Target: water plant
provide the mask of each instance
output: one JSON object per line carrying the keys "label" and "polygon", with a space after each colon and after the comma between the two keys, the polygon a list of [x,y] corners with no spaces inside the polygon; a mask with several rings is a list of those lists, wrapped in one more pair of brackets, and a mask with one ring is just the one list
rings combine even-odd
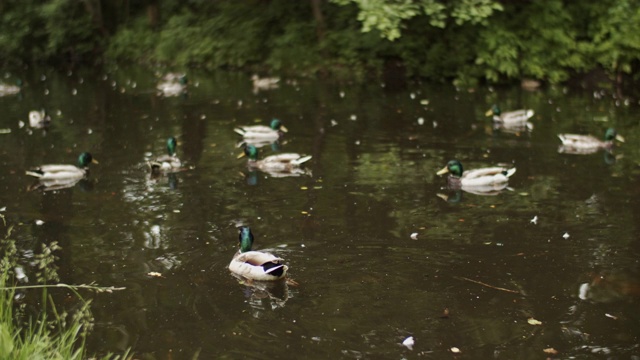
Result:
{"label": "water plant", "polygon": [[[90,310],[91,301],[83,298],[79,293],[80,288],[100,292],[109,292],[123,288],[100,287],[93,284],[69,285],[60,283],[48,284],[59,280],[55,263],[56,257],[54,252],[61,248],[55,242],[48,245],[42,245],[42,251],[34,257],[37,270],[36,277],[39,284],[29,285],[20,285],[18,281],[26,279],[20,263],[19,251],[11,235],[14,226],[9,226],[4,238],[0,239],[0,359],[66,359],[82,359],[87,358],[86,339],[93,326],[93,317]],[[60,312],[47,290],[61,287],[70,290],[79,301],[79,306],[70,313],[66,311]],[[41,289],[42,298],[36,311],[27,308],[25,302],[16,300],[29,289]],[[122,355],[106,354],[101,359],[114,359],[131,358],[127,353]],[[0,218],[6,227],[5,217],[0,214]]]}

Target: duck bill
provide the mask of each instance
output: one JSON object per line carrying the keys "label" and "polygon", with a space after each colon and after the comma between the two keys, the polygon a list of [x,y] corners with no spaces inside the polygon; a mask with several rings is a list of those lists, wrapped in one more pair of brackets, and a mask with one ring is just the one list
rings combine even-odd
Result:
{"label": "duck bill", "polygon": [[288,133],[288,129],[283,125],[281,125],[279,129],[281,131],[286,133],[287,131]]}
{"label": "duck bill", "polygon": [[493,115],[493,113],[492,109],[490,109],[485,113],[485,117],[486,116],[488,117]]}
{"label": "duck bill", "polygon": [[447,167],[442,168],[444,169],[439,170],[436,174],[438,175],[442,175],[448,173],[449,171]]}
{"label": "duck bill", "polygon": [[244,151],[243,153],[240,153],[237,157],[237,159],[243,158],[245,155]]}
{"label": "duck bill", "polygon": [[94,159],[93,158],[91,162],[94,164],[99,164],[98,160]]}
{"label": "duck bill", "polygon": [[620,135],[616,135],[615,139],[620,142],[624,143],[625,141],[624,137],[623,137]]}

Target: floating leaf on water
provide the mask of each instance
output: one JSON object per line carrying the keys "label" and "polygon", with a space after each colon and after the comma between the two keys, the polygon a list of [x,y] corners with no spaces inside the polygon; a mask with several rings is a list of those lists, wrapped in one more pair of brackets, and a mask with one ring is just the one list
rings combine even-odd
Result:
{"label": "floating leaf on water", "polygon": [[439,317],[445,319],[449,318],[449,315],[450,313],[448,308],[445,308],[443,311],[442,315]]}
{"label": "floating leaf on water", "polygon": [[44,221],[40,220],[35,220],[35,224],[39,226],[43,225],[44,223]]}
{"label": "floating leaf on water", "polygon": [[310,214],[306,211],[301,211],[301,214],[308,215],[306,214]]}
{"label": "floating leaf on water", "polygon": [[538,220],[538,216],[537,215],[533,217],[530,221],[530,223],[534,223],[532,224],[536,225]]}
{"label": "floating leaf on water", "polygon": [[418,239],[418,234],[419,233],[415,232],[411,234],[410,237],[411,239],[416,240]]}
{"label": "floating leaf on water", "polygon": [[418,125],[423,125],[425,122],[424,118],[422,117],[418,118],[417,121]]}
{"label": "floating leaf on water", "polygon": [[530,318],[526,321],[531,325],[542,325],[542,322],[539,321],[533,318]]}
{"label": "floating leaf on water", "polygon": [[461,350],[459,348],[455,347],[451,347],[450,350],[451,352],[456,354],[461,353]]}
{"label": "floating leaf on water", "polygon": [[414,347],[415,342],[414,338],[412,336],[408,336],[402,343],[402,345],[407,347],[408,349],[412,350],[413,345]]}
{"label": "floating leaf on water", "polygon": [[0,134],[7,134],[11,133],[11,129],[7,128],[3,129],[0,129]]}
{"label": "floating leaf on water", "polygon": [[561,236],[565,239],[568,239],[570,236],[568,232],[565,232],[563,236]]}
{"label": "floating leaf on water", "polygon": [[303,190],[308,190],[308,187],[306,186],[301,186],[300,189]]}
{"label": "floating leaf on water", "polygon": [[427,99],[422,99],[421,101],[420,99],[420,104],[425,106],[429,104],[429,100]]}
{"label": "floating leaf on water", "polygon": [[339,124],[338,123],[336,120],[332,119],[331,119],[330,123],[333,128],[335,126]]}
{"label": "floating leaf on water", "polygon": [[542,351],[545,353],[554,355],[558,354],[558,351],[553,348],[547,348]]}
{"label": "floating leaf on water", "polygon": [[615,316],[607,313],[605,313],[605,316],[610,318],[616,320],[619,318]]}
{"label": "floating leaf on water", "polygon": [[162,274],[158,272],[150,272],[146,274],[148,275],[146,276],[157,277],[162,277]]}
{"label": "floating leaf on water", "polygon": [[25,124],[25,122],[21,121],[18,122],[19,128],[23,128]]}
{"label": "floating leaf on water", "polygon": [[520,192],[519,195],[522,196],[527,196],[530,194],[527,192]]}
{"label": "floating leaf on water", "polygon": [[353,114],[350,116],[350,120],[355,121],[357,120],[357,115]]}

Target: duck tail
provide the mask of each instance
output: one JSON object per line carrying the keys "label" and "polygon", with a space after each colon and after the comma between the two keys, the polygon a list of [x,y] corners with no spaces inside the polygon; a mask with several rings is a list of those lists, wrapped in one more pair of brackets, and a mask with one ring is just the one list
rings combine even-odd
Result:
{"label": "duck tail", "polygon": [[234,128],[234,132],[235,132],[240,135],[243,136],[246,132],[246,131],[240,128]]}
{"label": "duck tail", "polygon": [[41,178],[44,174],[42,171],[35,169],[27,171],[24,173],[29,176],[32,176],[37,178]]}
{"label": "duck tail", "polygon": [[505,171],[505,176],[507,177],[511,177],[514,173],[515,175],[516,170],[515,166],[514,168],[508,169]]}
{"label": "duck tail", "polygon": [[262,265],[265,273],[274,276],[279,277],[283,275],[284,273],[284,265],[271,262],[269,262]]}
{"label": "duck tail", "polygon": [[303,156],[299,158],[290,162],[294,165],[299,165],[305,162],[306,162],[312,158],[312,156]]}

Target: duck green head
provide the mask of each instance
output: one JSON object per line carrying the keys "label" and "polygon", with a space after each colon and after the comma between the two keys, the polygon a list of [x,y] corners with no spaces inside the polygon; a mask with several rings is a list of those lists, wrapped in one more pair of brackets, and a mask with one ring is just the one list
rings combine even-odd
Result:
{"label": "duck green head", "polygon": [[183,85],[187,85],[188,81],[188,79],[186,75],[181,75],[183,76],[180,76],[178,80],[179,84]]}
{"label": "duck green head", "polygon": [[614,128],[608,128],[605,133],[605,141],[610,142],[617,140],[621,142],[625,142],[624,138],[620,135],[617,132]]}
{"label": "duck green head", "polygon": [[484,114],[487,116],[499,116],[501,115],[501,111],[500,107],[496,104],[495,104]]}
{"label": "duck green head", "polygon": [[87,152],[84,152],[79,155],[78,160],[78,164],[80,168],[84,168],[88,166],[91,163],[98,164],[98,161],[94,159],[93,158],[91,154]]}
{"label": "duck green head", "polygon": [[437,175],[442,175],[446,173],[450,173],[452,176],[457,177],[461,177],[463,172],[463,167],[461,163],[457,160],[450,160],[444,168],[437,172]]}
{"label": "duck green head", "polygon": [[247,226],[243,226],[239,227],[239,236],[240,252],[246,252],[251,251],[254,240],[254,237],[249,227]]}
{"label": "duck green head", "polygon": [[167,138],[167,149],[168,153],[170,156],[174,156],[176,153],[177,142],[174,136]]}
{"label": "duck green head", "polygon": [[240,158],[246,155],[249,159],[253,160],[257,160],[258,154],[258,150],[254,145],[248,144],[244,146],[243,153],[242,153],[237,157]]}
{"label": "duck green head", "polygon": [[281,122],[279,119],[274,118],[271,122],[270,124],[270,128],[277,131],[287,132],[288,130]]}

